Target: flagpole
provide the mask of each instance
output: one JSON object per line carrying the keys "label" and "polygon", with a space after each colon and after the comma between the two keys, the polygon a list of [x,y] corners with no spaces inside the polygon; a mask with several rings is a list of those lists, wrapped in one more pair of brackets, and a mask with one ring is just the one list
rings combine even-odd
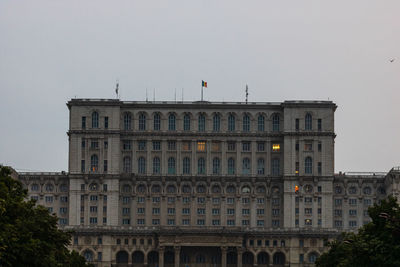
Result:
{"label": "flagpole", "polygon": [[201,96],[201,101],[203,101],[203,83],[202,83]]}

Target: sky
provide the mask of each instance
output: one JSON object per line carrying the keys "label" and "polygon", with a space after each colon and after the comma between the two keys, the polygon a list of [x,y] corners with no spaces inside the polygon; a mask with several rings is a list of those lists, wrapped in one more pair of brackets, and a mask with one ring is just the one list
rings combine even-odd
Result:
{"label": "sky", "polygon": [[333,1],[307,0],[286,1],[266,0],[259,1],[215,0],[181,1],[177,0],[127,1],[84,0],[54,1],[2,0],[0,6],[0,162],[22,171],[68,171],[68,109],[65,103],[72,98],[115,98],[115,82],[119,79],[121,99],[126,101],[145,100],[147,88],[149,100],[155,91],[155,100],[174,100],[175,90],[178,99],[189,100],[200,100],[201,80],[209,82],[204,92],[205,101],[244,101],[246,83],[249,87],[249,101],[320,100],[333,100],[338,106],[335,115],[335,171],[388,171],[394,166],[400,166],[400,112],[399,108],[400,86],[400,0],[337,0]]}

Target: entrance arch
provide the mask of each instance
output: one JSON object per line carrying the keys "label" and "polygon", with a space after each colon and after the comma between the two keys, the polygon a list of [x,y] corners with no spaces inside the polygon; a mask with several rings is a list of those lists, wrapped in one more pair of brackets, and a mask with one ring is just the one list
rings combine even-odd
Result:
{"label": "entrance arch", "polygon": [[119,251],[116,255],[116,260],[117,266],[127,266],[129,257],[128,253],[125,251]]}
{"label": "entrance arch", "polygon": [[132,255],[132,262],[134,267],[143,267],[144,263],[144,253],[141,251],[135,251]]}
{"label": "entrance arch", "polygon": [[257,262],[258,266],[263,267],[267,267],[269,263],[269,257],[268,253],[264,252],[260,252],[257,256]]}
{"label": "entrance arch", "polygon": [[281,252],[276,252],[273,256],[273,264],[276,266],[283,266],[285,263],[285,255]]}
{"label": "entrance arch", "polygon": [[150,252],[149,252],[147,256],[149,267],[154,267],[158,266],[159,260],[159,255],[157,251],[152,251]]}
{"label": "entrance arch", "polygon": [[251,252],[247,251],[242,254],[242,266],[245,267],[252,267],[254,263],[254,256]]}

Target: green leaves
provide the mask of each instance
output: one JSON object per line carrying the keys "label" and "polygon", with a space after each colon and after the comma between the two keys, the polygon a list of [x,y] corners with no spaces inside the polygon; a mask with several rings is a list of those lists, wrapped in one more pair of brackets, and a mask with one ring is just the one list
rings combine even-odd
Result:
{"label": "green leaves", "polygon": [[343,233],[339,238],[327,244],[331,249],[320,256],[317,260],[316,265],[321,267],[340,266],[346,267],[349,266],[385,266],[389,267],[400,266],[400,258],[397,256],[400,255],[400,209],[395,198],[390,197],[386,200],[384,200],[378,205],[376,204],[368,210],[370,216],[372,221],[359,229],[358,233]]}
{"label": "green leaves", "polygon": [[67,247],[70,243],[71,235],[57,228],[57,217],[49,214],[48,210],[42,206],[35,206],[35,201],[25,201],[27,193],[20,182],[10,177],[11,172],[8,168],[0,166],[0,266],[4,267],[13,266],[50,266],[88,266],[84,258],[74,251],[70,252]]}

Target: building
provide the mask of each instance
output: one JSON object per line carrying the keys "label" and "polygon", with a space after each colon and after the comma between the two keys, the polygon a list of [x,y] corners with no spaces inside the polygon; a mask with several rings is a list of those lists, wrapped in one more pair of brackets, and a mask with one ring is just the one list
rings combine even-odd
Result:
{"label": "building", "polygon": [[107,99],[73,99],[67,103],[70,112],[69,141],[69,173],[19,173],[19,178],[29,190],[29,195],[58,215],[60,227],[76,231],[71,246],[98,266],[196,267],[201,266],[241,267],[258,266],[308,266],[313,264],[317,256],[324,251],[324,240],[334,237],[342,231],[353,231],[370,220],[366,211],[370,205],[390,195],[398,197],[400,168],[393,168],[389,173],[334,173],[334,113],[337,105],[330,101],[286,101],[278,103],[180,102],[129,102]]}

